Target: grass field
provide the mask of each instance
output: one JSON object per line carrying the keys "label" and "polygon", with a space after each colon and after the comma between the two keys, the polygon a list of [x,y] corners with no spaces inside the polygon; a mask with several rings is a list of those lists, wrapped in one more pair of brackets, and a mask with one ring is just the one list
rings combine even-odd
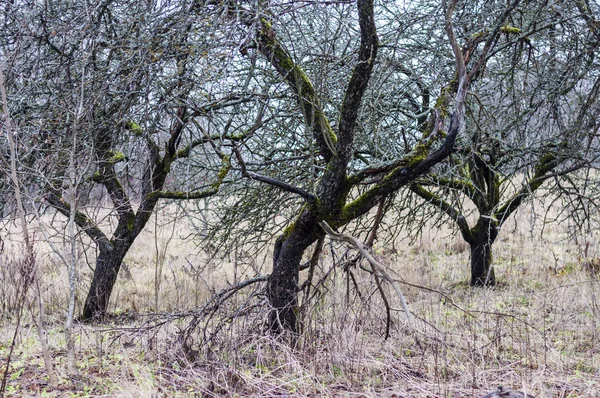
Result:
{"label": "grass field", "polygon": [[[427,231],[414,243],[399,239],[392,247],[374,247],[380,261],[387,265],[407,299],[415,323],[409,325],[391,289],[387,287],[392,309],[391,337],[385,341],[386,314],[371,275],[354,267],[353,273],[361,294],[348,287],[347,274],[331,260],[346,252],[344,245],[326,246],[314,280],[327,276],[309,310],[303,314],[304,330],[295,347],[264,333],[266,303],[259,284],[252,285],[221,306],[211,318],[190,316],[215,293],[256,273],[269,274],[268,254],[229,253],[225,258],[210,256],[186,238],[185,227],[161,223],[149,227],[131,250],[111,300],[110,316],[105,324],[76,325],[77,372],[67,373],[64,329],[68,295],[67,268],[38,231],[36,245],[40,290],[44,304],[47,335],[59,385],[49,386],[35,327],[27,310],[18,337],[7,387],[7,396],[124,397],[221,396],[480,397],[500,384],[541,397],[600,397],[600,283],[588,269],[598,263],[598,237],[590,235],[573,242],[561,226],[548,225],[540,236],[540,224],[531,230],[530,214],[522,211],[515,220],[504,227],[494,249],[494,262],[499,283],[495,288],[473,289],[467,285],[469,252],[466,244],[442,231]],[[10,268],[18,252],[18,234],[7,234],[0,278],[0,300],[4,303],[0,326],[0,371],[2,375],[15,326],[15,315],[9,307],[14,300],[14,272]],[[82,251],[77,308],[81,308],[91,273]],[[67,250],[57,235],[54,250]],[[87,250],[88,259],[93,265],[93,250]],[[237,318],[222,318],[237,313]]]}

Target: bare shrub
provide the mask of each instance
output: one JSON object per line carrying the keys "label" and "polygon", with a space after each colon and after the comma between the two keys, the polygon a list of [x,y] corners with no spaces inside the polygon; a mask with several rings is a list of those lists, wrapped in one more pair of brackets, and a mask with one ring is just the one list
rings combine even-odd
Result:
{"label": "bare shrub", "polygon": [[0,308],[1,312],[0,316],[8,318],[12,318],[19,308],[19,296],[20,274],[13,271],[17,268],[15,261],[4,256],[0,258]]}
{"label": "bare shrub", "polygon": [[581,259],[581,263],[582,269],[586,271],[589,275],[593,277],[597,277],[600,273],[600,257],[593,257],[591,258],[587,258]]}

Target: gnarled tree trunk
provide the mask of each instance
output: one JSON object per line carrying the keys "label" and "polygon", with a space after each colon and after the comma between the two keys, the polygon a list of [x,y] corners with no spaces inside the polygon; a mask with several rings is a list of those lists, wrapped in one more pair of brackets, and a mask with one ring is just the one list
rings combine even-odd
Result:
{"label": "gnarled tree trunk", "polygon": [[268,282],[268,294],[270,303],[274,307],[269,316],[269,327],[271,331],[276,332],[287,330],[298,334],[299,328],[297,316],[298,308],[298,291],[299,269],[304,251],[323,234],[318,225],[314,216],[305,210],[301,215],[290,231],[279,237],[275,245],[273,264],[273,269]]}
{"label": "gnarled tree trunk", "polygon": [[[324,235],[317,221],[327,221],[332,228],[339,228],[367,213],[384,198],[421,176],[451,153],[464,116],[464,104],[469,81],[461,49],[452,30],[451,9],[446,13],[446,30],[456,59],[458,79],[450,83],[447,93],[456,93],[455,105],[443,144],[434,152],[433,145],[443,139],[441,132],[447,117],[446,105],[450,100],[448,94],[438,101],[436,107],[443,107],[431,119],[418,144],[402,158],[394,161],[382,168],[364,170],[356,175],[349,166],[355,153],[354,140],[355,128],[361,105],[377,57],[378,41],[372,0],[358,0],[357,5],[360,30],[360,47],[358,53],[358,61],[353,68],[340,109],[339,122],[335,133],[322,109],[320,100],[312,82],[279,41],[271,23],[265,18],[261,18],[257,28],[257,44],[259,50],[287,82],[297,96],[298,106],[326,164],[314,194],[288,183],[245,171],[241,156],[237,156],[245,176],[262,181],[303,197],[308,203],[298,218],[277,241],[275,246],[273,270],[268,282],[268,296],[273,309],[268,317],[271,331],[289,330],[298,333],[299,328],[297,316],[299,267],[304,252],[308,246]],[[368,180],[370,185],[366,192],[349,202],[351,191]],[[469,73],[474,74],[478,65]],[[429,109],[428,100],[424,108]]]}
{"label": "gnarled tree trunk", "polygon": [[111,250],[101,250],[96,261],[96,265],[87,298],[86,299],[82,315],[82,319],[97,319],[103,317],[106,313],[110,297],[120,269],[123,260],[131,245],[125,247],[114,248]]}
{"label": "gnarled tree trunk", "polygon": [[492,246],[498,234],[498,228],[495,222],[490,217],[479,217],[477,225],[471,230],[472,238],[470,242],[471,262],[471,286],[492,286],[496,284],[494,270],[492,264]]}

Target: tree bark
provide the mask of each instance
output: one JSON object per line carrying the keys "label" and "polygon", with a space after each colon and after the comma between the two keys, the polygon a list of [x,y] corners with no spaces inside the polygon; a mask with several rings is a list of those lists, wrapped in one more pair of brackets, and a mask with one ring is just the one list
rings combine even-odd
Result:
{"label": "tree bark", "polygon": [[495,279],[495,273],[492,264],[492,246],[498,234],[498,228],[495,222],[489,218],[480,217],[476,226],[471,230],[473,239],[469,242],[471,254],[471,286],[494,286],[496,282]]}
{"label": "tree bark", "polygon": [[85,302],[82,317],[83,320],[102,318],[106,313],[110,297],[123,260],[131,244],[125,246],[113,249],[109,251],[101,251],[97,258],[94,272],[89,292]]}
{"label": "tree bark", "polygon": [[471,255],[471,286],[491,286],[495,285],[495,275],[493,267],[491,266],[492,252],[492,247],[491,243],[479,243],[470,245]]}
{"label": "tree bark", "polygon": [[[98,245],[99,251],[93,276],[82,314],[82,320],[99,319],[105,316],[111,294],[123,260],[138,236],[142,231],[150,218],[158,201],[157,197],[151,197],[144,200],[136,213],[128,213],[122,216],[110,242]],[[158,183],[161,187],[164,182],[162,178]]]}
{"label": "tree bark", "polygon": [[323,233],[317,223],[316,218],[306,209],[300,216],[292,228],[279,238],[275,245],[273,264],[273,269],[268,282],[268,292],[269,300],[273,308],[269,315],[269,327],[272,332],[277,333],[287,330],[297,334],[300,330],[297,317],[298,309],[298,291],[299,269],[304,251],[313,243],[318,240]]}

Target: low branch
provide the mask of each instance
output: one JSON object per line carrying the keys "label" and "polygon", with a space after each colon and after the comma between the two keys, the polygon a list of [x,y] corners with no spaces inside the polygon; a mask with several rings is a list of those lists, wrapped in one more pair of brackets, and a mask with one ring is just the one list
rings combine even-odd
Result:
{"label": "low branch", "polygon": [[[390,337],[391,315],[391,307],[384,290],[379,276],[375,267],[371,265],[373,276],[375,280],[377,288],[380,293],[382,299],[386,310],[386,331],[385,338],[386,340]],[[366,243],[367,246],[372,249],[372,247],[377,235],[377,232],[385,214],[385,203],[386,199],[382,198],[378,206],[373,226],[368,236]]]}
{"label": "low branch", "polygon": [[293,193],[298,195],[304,198],[307,202],[312,203],[317,203],[317,197],[309,192],[301,188],[297,187],[285,182],[278,180],[274,178],[258,174],[247,170],[245,162],[244,162],[238,147],[234,145],[234,152],[240,166],[240,169],[243,176],[248,178],[266,183],[277,187],[285,191]]}
{"label": "low branch", "polygon": [[240,290],[256,283],[264,282],[268,281],[269,276],[257,276],[252,278],[251,278],[237,284],[224,289],[220,292],[209,299],[202,307],[187,314],[188,315],[196,315],[196,316],[214,311],[216,309],[224,302]]}
{"label": "low branch", "polygon": [[[98,246],[101,251],[109,251],[113,247],[108,238],[89,217],[80,211],[75,211],[75,221],[76,225],[92,239]],[[66,217],[69,217],[71,213],[71,207],[54,193],[48,193],[45,198],[46,202]]]}
{"label": "low branch", "polygon": [[367,260],[373,268],[373,272],[378,272],[386,282],[390,284],[398,296],[404,309],[409,326],[414,329],[412,317],[404,296],[393,280],[385,270],[384,266],[372,256],[370,252],[366,249],[363,243],[354,237],[336,232],[324,221],[320,221],[318,222],[321,227],[330,237],[332,239],[349,243],[355,247]]}

